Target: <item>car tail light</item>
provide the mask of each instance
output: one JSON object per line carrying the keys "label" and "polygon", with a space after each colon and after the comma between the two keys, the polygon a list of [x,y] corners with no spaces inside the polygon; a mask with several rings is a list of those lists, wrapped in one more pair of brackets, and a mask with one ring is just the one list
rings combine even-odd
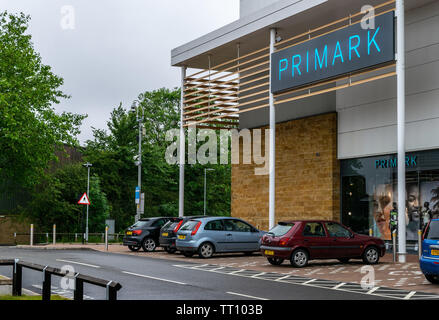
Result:
{"label": "car tail light", "polygon": [[197,224],[191,233],[192,236],[194,236],[197,232],[199,228],[201,225],[201,221],[197,223]]}
{"label": "car tail light", "polygon": [[434,264],[439,265],[439,262],[433,262]]}
{"label": "car tail light", "polygon": [[289,238],[285,237],[283,239],[282,237],[279,241],[279,245],[282,246],[283,246],[287,245],[287,244],[289,240]]}
{"label": "car tail light", "polygon": [[174,233],[178,233],[177,232],[181,226],[183,222],[183,220],[181,220],[174,229]]}
{"label": "car tail light", "polygon": [[135,235],[140,235],[142,232],[142,230],[134,230],[131,232]]}

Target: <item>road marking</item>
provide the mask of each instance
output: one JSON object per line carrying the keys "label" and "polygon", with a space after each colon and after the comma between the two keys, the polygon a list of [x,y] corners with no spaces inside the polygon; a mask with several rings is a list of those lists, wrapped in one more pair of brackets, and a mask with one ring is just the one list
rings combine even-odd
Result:
{"label": "road marking", "polygon": [[266,272],[263,272],[256,274],[250,277],[253,278],[258,277],[258,276],[266,274]]}
{"label": "road marking", "polygon": [[302,283],[304,285],[308,284],[317,280],[318,279],[311,279],[307,281]]}
{"label": "road marking", "polygon": [[276,281],[280,281],[290,277],[290,275],[287,275],[285,276],[274,280]]}
{"label": "road marking", "polygon": [[227,294],[240,296],[253,299],[260,300],[270,300],[266,298],[257,297],[249,295],[239,293],[231,292],[226,292]]}
{"label": "road marking", "polygon": [[417,291],[412,291],[406,295],[403,299],[407,300],[411,298],[416,292]]}
{"label": "road marking", "polygon": [[160,278],[144,275],[130,272],[126,271],[122,271],[122,273],[123,273],[140,277],[147,278],[155,280],[163,281],[173,283],[182,285],[186,285],[187,284],[182,282],[171,280]]}
{"label": "road marking", "polygon": [[56,261],[65,262],[75,264],[86,266],[94,268],[101,268],[100,266],[89,264],[73,261],[66,260],[60,259],[56,259]]}
{"label": "road marking", "polygon": [[380,271],[384,270],[390,267],[390,264],[386,264],[388,265],[384,265],[377,269]]}
{"label": "road marking", "polygon": [[203,264],[201,265],[196,265],[191,268],[193,269],[197,269],[202,268],[206,266],[208,266],[208,264]]}
{"label": "road marking", "polygon": [[222,266],[223,267],[220,267],[209,270],[213,272],[214,271],[220,270],[226,268]]}
{"label": "road marking", "polygon": [[239,269],[241,270],[237,270],[227,273],[230,275],[235,274],[246,270],[244,269]]}
{"label": "road marking", "polygon": [[316,273],[322,269],[320,268],[313,270],[309,272],[305,273],[306,276],[311,275],[315,273]]}
{"label": "road marking", "polygon": [[338,268],[328,273],[332,274],[340,272],[340,271],[345,269],[345,267],[342,267]]}
{"label": "road marking", "polygon": [[337,289],[341,287],[347,283],[341,282],[343,283],[340,283],[333,287],[332,289]]}
{"label": "road marking", "polygon": [[371,294],[380,288],[381,287],[376,286],[378,287],[375,287],[371,289],[367,292],[367,294]]}

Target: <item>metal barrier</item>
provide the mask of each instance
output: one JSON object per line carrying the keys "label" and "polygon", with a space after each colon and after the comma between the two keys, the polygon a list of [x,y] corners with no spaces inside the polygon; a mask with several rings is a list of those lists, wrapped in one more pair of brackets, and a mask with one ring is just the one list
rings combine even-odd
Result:
{"label": "metal barrier", "polygon": [[[13,235],[15,244],[22,243],[28,243],[32,245],[40,244],[44,244],[69,243],[82,243],[85,237],[84,233],[42,233],[37,233],[33,232],[31,233],[14,233]],[[89,243],[105,243],[105,235],[108,230],[103,233],[89,233],[89,237]],[[108,242],[113,243],[118,243],[123,239],[124,234],[118,233],[107,233]],[[91,240],[96,240],[94,241],[90,241]]]}
{"label": "metal barrier", "polygon": [[106,300],[117,300],[117,293],[122,287],[120,283],[112,281],[109,281],[77,273],[72,276],[68,271],[64,271],[60,269],[22,261],[18,259],[7,259],[3,260],[0,260],[0,266],[13,266],[12,293],[15,296],[22,296],[22,272],[24,267],[33,270],[40,271],[43,273],[42,282],[42,301],[49,301],[51,297],[51,277],[52,275],[64,277],[69,277],[75,279],[74,294],[74,300],[82,301],[83,299],[84,290],[83,292],[84,283],[86,283],[102,287],[106,289]]}

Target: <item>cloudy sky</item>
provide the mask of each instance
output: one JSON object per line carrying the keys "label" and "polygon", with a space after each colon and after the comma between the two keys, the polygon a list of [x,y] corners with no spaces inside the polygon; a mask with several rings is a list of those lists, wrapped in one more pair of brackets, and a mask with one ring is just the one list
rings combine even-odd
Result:
{"label": "cloudy sky", "polygon": [[0,0],[0,10],[7,10],[11,12],[22,12],[31,15],[30,31],[36,50],[41,54],[44,63],[52,66],[54,72],[65,79],[64,92],[72,96],[70,100],[63,100],[56,110],[88,114],[79,137],[81,142],[92,138],[91,126],[105,129],[111,110],[121,102],[127,108],[140,92],[165,87],[172,88],[180,85],[180,70],[170,66],[170,50],[239,18],[239,0],[52,0]]}

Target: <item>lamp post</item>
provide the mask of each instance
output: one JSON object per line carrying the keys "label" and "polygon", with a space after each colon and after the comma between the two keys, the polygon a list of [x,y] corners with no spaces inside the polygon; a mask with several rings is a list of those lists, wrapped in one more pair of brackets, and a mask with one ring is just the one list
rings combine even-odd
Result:
{"label": "lamp post", "polygon": [[[88,162],[82,165],[87,168],[87,196],[90,200],[89,189],[90,173],[90,169],[92,166],[92,164]],[[89,228],[88,224],[89,216],[89,204],[87,204],[86,211],[86,226],[85,239],[88,244],[89,234]]]}
{"label": "lamp post", "polygon": [[135,164],[138,168],[138,178],[139,198],[139,202],[137,205],[137,212],[135,218],[135,222],[136,222],[140,219],[141,211],[140,213],[141,207],[142,196],[141,189],[141,181],[142,159],[141,157],[142,153],[142,133],[143,125],[142,121],[143,117],[143,108],[142,111],[142,115],[140,116],[138,107],[140,102],[136,99],[131,106],[131,110],[130,112],[134,113],[135,111],[136,115],[136,120],[138,123],[139,134],[138,137],[139,142],[138,151],[138,155],[134,158],[136,159]]}
{"label": "lamp post", "polygon": [[214,171],[214,169],[209,168],[205,168],[204,171],[204,216],[206,216],[206,205],[207,201],[206,196],[206,184],[207,180],[206,175],[207,171]]}

